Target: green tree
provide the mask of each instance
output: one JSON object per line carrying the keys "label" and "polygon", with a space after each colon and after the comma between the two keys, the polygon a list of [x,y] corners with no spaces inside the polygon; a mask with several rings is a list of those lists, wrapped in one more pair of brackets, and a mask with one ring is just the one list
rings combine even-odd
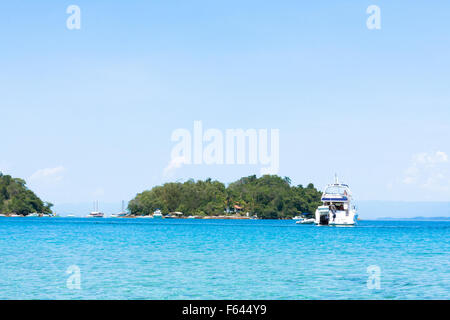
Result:
{"label": "green tree", "polygon": [[36,196],[36,194],[27,188],[26,183],[23,179],[13,178],[8,175],[3,175],[0,171],[0,213],[5,214],[14,214],[27,215],[33,212],[46,213],[52,213],[51,207],[54,206],[50,203],[44,202]]}
{"label": "green tree", "polygon": [[129,209],[132,214],[141,215],[148,215],[158,208],[167,212],[180,211],[187,215],[206,215],[210,216],[221,215],[226,211],[234,211],[235,206],[241,207],[243,213],[249,212],[251,216],[255,214],[264,219],[281,219],[290,218],[301,213],[313,213],[320,204],[321,193],[310,183],[305,189],[302,185],[296,186],[291,186],[291,180],[287,177],[282,178],[274,175],[266,175],[258,178],[255,175],[239,179],[225,187],[224,183],[210,179],[194,181],[190,180],[183,183],[168,183],[138,194],[129,204]]}

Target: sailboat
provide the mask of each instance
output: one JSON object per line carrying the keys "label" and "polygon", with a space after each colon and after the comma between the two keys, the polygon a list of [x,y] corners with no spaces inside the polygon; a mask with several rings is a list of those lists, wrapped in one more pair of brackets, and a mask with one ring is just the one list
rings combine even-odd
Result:
{"label": "sailboat", "polygon": [[86,217],[93,218],[102,218],[104,217],[104,213],[100,212],[98,209],[98,201],[94,201],[94,211],[93,211]]}
{"label": "sailboat", "polygon": [[121,212],[117,213],[111,215],[112,218],[119,218],[124,217],[128,214],[127,213],[125,210],[124,205],[124,201],[122,201],[122,207]]}

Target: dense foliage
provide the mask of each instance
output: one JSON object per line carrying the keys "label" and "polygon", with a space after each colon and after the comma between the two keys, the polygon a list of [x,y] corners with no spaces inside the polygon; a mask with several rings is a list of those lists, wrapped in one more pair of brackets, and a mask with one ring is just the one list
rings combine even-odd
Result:
{"label": "dense foliage", "polygon": [[255,215],[264,219],[277,219],[290,218],[301,213],[313,213],[320,204],[321,193],[311,183],[305,188],[301,185],[292,187],[289,177],[282,178],[278,176],[267,175],[259,178],[253,176],[242,178],[226,187],[223,183],[209,179],[205,181],[196,181],[192,180],[182,183],[170,183],[155,187],[151,190],[140,193],[130,202],[128,208],[131,214],[140,215],[151,215],[156,209],[160,209],[164,212],[182,212],[188,216],[213,216],[237,213]]}
{"label": "dense foliage", "polygon": [[52,203],[45,203],[35,195],[35,193],[27,188],[24,180],[17,178],[13,178],[8,175],[3,175],[0,171],[0,214],[12,214],[27,215],[34,212],[41,213],[51,213]]}

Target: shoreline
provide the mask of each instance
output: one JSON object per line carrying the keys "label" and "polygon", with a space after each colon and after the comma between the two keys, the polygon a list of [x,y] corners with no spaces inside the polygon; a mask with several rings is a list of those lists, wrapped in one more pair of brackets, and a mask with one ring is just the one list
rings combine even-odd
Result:
{"label": "shoreline", "polygon": [[[251,220],[255,220],[256,219],[250,217],[234,216],[190,216],[186,217],[172,217],[156,218],[157,220],[162,219],[179,220],[183,220],[187,219],[192,220],[196,219],[197,220]],[[124,216],[126,217],[121,217],[119,218],[132,219],[139,219],[141,218],[154,219],[153,217],[149,216]]]}

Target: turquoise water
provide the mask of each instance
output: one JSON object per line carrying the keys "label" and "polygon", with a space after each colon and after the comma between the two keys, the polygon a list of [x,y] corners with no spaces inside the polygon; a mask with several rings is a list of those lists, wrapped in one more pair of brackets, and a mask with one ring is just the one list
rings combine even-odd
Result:
{"label": "turquoise water", "polygon": [[[0,218],[0,299],[450,299],[450,222],[427,222],[363,221],[356,227],[339,228],[297,225],[292,221],[256,221],[114,219],[49,218]],[[72,265],[79,266],[81,290],[68,289],[66,282],[69,277],[65,270]],[[380,289],[369,289],[367,268],[373,265],[380,267]]]}

